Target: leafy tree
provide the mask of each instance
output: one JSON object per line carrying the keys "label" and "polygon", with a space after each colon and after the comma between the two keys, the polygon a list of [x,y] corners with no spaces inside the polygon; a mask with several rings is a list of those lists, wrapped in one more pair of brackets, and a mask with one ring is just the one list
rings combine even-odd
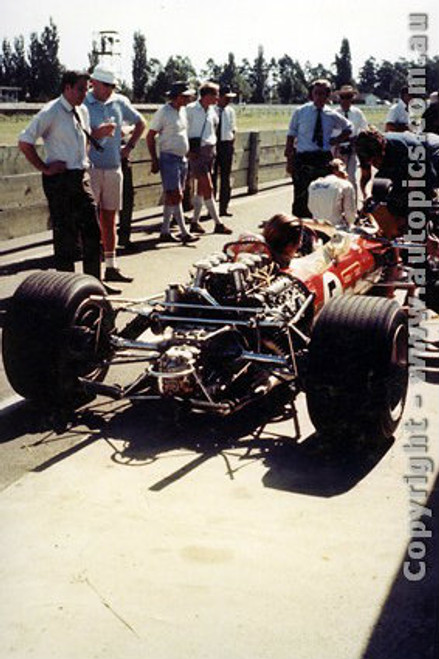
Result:
{"label": "leafy tree", "polygon": [[189,58],[177,55],[169,58],[164,68],[159,70],[148,92],[148,100],[155,102],[163,102],[166,98],[166,93],[174,82],[181,80],[193,83],[196,78],[196,72]]}
{"label": "leafy tree", "polygon": [[317,79],[325,79],[331,82],[333,81],[333,76],[332,72],[320,63],[313,67],[309,61],[307,61],[304,66],[304,73],[307,86],[309,87],[312,82]]}
{"label": "leafy tree", "polygon": [[269,87],[268,82],[269,80],[270,66],[265,58],[263,46],[258,46],[258,54],[254,62],[253,66],[249,71],[249,76],[248,80],[252,89],[251,103],[262,103],[266,102],[269,96]]}
{"label": "leafy tree", "polygon": [[59,40],[57,28],[50,18],[49,25],[45,27],[40,37],[35,33],[31,33],[29,50],[30,80],[29,88],[31,98],[35,100],[47,100],[54,97],[59,91],[60,81],[63,70],[58,58]]}
{"label": "leafy tree", "polygon": [[374,57],[369,57],[365,62],[363,66],[360,71],[358,87],[360,92],[365,93],[374,93],[376,89],[378,83],[377,74],[377,65],[376,61]]}
{"label": "leafy tree", "polygon": [[280,102],[285,104],[294,103],[302,103],[307,99],[308,91],[304,73],[302,68],[298,62],[293,60],[289,55],[285,54],[277,63],[277,95]]}
{"label": "leafy tree", "polygon": [[145,37],[141,32],[137,31],[134,35],[133,47],[134,51],[132,70],[133,94],[134,101],[143,101],[146,95],[149,74],[147,58],[146,41]]}
{"label": "leafy tree", "polygon": [[90,74],[99,63],[99,58],[98,45],[96,40],[94,39],[92,43],[92,49],[88,54],[88,60],[89,62],[88,71]]}
{"label": "leafy tree", "polygon": [[202,79],[207,80],[219,80],[221,76],[222,72],[222,67],[216,63],[212,58],[208,58],[205,68],[201,70],[200,74]]}
{"label": "leafy tree", "polygon": [[2,42],[2,52],[0,62],[0,78],[3,84],[10,86],[14,86],[14,69],[12,51],[11,45],[8,39],[4,38]]}
{"label": "leafy tree", "polygon": [[349,42],[347,38],[343,38],[340,50],[340,54],[335,56],[335,71],[334,84],[338,90],[342,85],[353,84],[352,69],[351,55]]}
{"label": "leafy tree", "polygon": [[392,100],[394,96],[393,91],[393,86],[395,75],[394,64],[387,60],[383,60],[377,68],[377,80],[376,93],[381,99]]}
{"label": "leafy tree", "polygon": [[12,60],[14,71],[14,85],[21,88],[19,95],[19,100],[25,99],[28,92],[30,73],[30,68],[26,59],[24,39],[22,35],[14,39],[14,51],[12,54]]}

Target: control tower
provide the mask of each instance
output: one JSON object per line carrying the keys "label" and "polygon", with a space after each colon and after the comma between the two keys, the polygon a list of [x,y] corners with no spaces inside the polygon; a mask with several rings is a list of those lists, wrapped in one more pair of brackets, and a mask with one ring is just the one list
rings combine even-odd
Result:
{"label": "control tower", "polygon": [[93,33],[92,53],[95,64],[101,64],[113,70],[120,80],[122,75],[121,54],[121,46],[119,32],[112,30],[101,30],[101,31]]}

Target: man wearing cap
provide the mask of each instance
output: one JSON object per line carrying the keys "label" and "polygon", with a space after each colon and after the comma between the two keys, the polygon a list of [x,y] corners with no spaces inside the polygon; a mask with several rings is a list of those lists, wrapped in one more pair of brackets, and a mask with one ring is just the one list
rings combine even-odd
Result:
{"label": "man wearing cap", "polygon": [[199,223],[203,202],[215,224],[213,233],[224,234],[231,234],[232,230],[220,221],[213,193],[212,169],[216,151],[217,138],[218,116],[215,109],[219,96],[219,86],[212,82],[204,82],[199,89],[200,99],[187,107],[189,141],[191,146],[189,153],[190,169],[191,175],[196,181],[196,192],[193,199],[194,214],[191,223],[191,231],[199,233],[206,233]]}
{"label": "man wearing cap", "polygon": [[[179,227],[181,234],[180,239],[184,244],[198,239],[188,231],[184,220],[182,202],[188,170],[187,156],[189,145],[187,127],[187,119],[185,107],[195,94],[195,90],[191,89],[185,81],[174,82],[168,93],[170,101],[157,110],[152,119],[146,138],[147,145],[151,156],[151,173],[160,173],[164,192],[164,202],[163,221],[160,236],[161,242],[179,242],[170,232],[171,220],[173,216]],[[156,141],[159,145],[159,157],[157,153]]]}
{"label": "man wearing cap", "polygon": [[236,112],[230,104],[231,100],[236,97],[229,85],[222,85],[220,88],[220,94],[217,107],[218,118],[217,139],[217,149],[213,177],[215,197],[217,193],[218,173],[220,178],[219,193],[219,215],[231,217],[233,215],[227,211],[231,195],[231,186],[230,181],[234,149],[234,143],[236,131]]}
{"label": "man wearing cap", "polygon": [[[54,256],[55,268],[61,271],[74,271],[78,234],[81,238],[83,255],[83,271],[100,279],[100,233],[96,207],[90,183],[87,143],[90,127],[88,110],[83,104],[87,89],[89,76],[86,72],[66,71],[62,76],[60,96],[44,106],[20,134],[18,146],[29,162],[42,173],[42,184],[48,202],[53,233]],[[39,137],[43,139],[46,155],[45,162],[39,156],[35,146]]]}
{"label": "man wearing cap", "polygon": [[308,203],[313,219],[324,219],[336,226],[346,228],[354,223],[356,218],[356,207],[355,192],[353,187],[348,178],[344,163],[341,159],[335,158],[329,163],[330,173],[324,177],[320,177],[312,182],[309,187],[308,193]]}
{"label": "man wearing cap", "polygon": [[[121,162],[123,158],[128,158],[143,133],[146,123],[142,116],[131,104],[127,97],[115,92],[117,79],[114,72],[102,65],[97,65],[91,76],[92,90],[87,93],[85,103],[89,111],[92,136],[99,139],[100,149],[91,146],[89,155],[92,164],[91,177],[92,188],[99,210],[105,265],[104,280],[115,282],[131,282],[133,278],[123,275],[117,266],[116,255],[116,216],[121,207],[123,178]],[[122,123],[134,124],[134,129],[127,144],[122,147]]]}
{"label": "man wearing cap", "polygon": [[[346,140],[352,134],[352,125],[348,119],[326,106],[330,96],[331,88],[330,82],[322,78],[313,82],[310,91],[310,101],[296,109],[292,116],[287,134],[285,153],[287,160],[287,172],[291,174],[293,181],[294,189],[293,214],[298,217],[311,217],[307,204],[309,184],[314,180],[329,173],[328,165],[332,158],[331,147]],[[334,137],[332,133],[336,129],[340,130],[339,136]]]}
{"label": "man wearing cap", "polygon": [[[366,118],[361,109],[353,104],[354,99],[357,93],[353,86],[349,85],[343,85],[337,93],[340,103],[339,107],[334,109],[347,118],[351,123],[353,128],[351,136],[347,141],[337,144],[334,148],[334,156],[343,160],[345,164],[349,180],[352,184],[357,195],[357,170],[358,160],[355,148],[355,140],[360,131],[367,129],[368,123]],[[338,131],[333,134],[337,135]]]}

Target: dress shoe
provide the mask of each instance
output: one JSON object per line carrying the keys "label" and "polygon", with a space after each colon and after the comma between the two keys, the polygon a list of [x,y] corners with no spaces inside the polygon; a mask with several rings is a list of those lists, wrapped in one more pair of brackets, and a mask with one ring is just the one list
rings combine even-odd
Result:
{"label": "dress shoe", "polygon": [[224,211],[220,211],[219,215],[222,217],[233,217],[233,213],[228,212],[230,211],[225,210]]}
{"label": "dress shoe", "polygon": [[116,289],[102,282],[101,282],[106,294],[109,295],[117,295],[121,294],[122,291],[120,289]]}
{"label": "dress shoe", "polygon": [[119,269],[114,267],[107,267],[105,271],[104,278],[105,281],[117,282],[126,283],[131,283],[134,278],[123,275]]}
{"label": "dress shoe", "polygon": [[141,249],[140,245],[130,241],[118,245],[118,250],[122,250],[123,254],[133,254],[138,252],[142,250]]}
{"label": "dress shoe", "polygon": [[231,229],[222,223],[217,223],[214,229],[214,233],[219,234],[231,234],[233,233],[232,229]]}
{"label": "dress shoe", "polygon": [[196,233],[203,234],[205,233],[205,229],[197,222],[191,222],[190,225],[190,229],[192,233]]}
{"label": "dress shoe", "polygon": [[167,243],[178,243],[180,242],[178,238],[172,234],[170,233],[160,233],[159,240],[160,242]]}
{"label": "dress shoe", "polygon": [[181,237],[181,242],[184,244],[191,243],[195,242],[199,240],[199,236],[195,236],[190,233],[187,234]]}

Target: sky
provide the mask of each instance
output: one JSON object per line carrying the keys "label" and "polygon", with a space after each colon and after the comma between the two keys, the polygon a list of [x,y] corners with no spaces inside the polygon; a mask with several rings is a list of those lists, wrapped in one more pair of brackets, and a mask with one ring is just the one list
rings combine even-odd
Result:
{"label": "sky", "polygon": [[368,57],[373,56],[379,61],[403,58],[411,59],[413,54],[409,48],[408,14],[420,12],[429,14],[429,56],[439,55],[439,3],[435,0],[324,0],[261,0],[134,0],[11,0],[0,0],[1,14],[0,37],[12,40],[22,34],[27,47],[31,32],[41,33],[51,17],[58,29],[60,38],[59,59],[68,68],[84,68],[88,66],[87,54],[91,49],[93,36],[102,30],[117,30],[121,43],[120,71],[127,82],[131,85],[131,63],[133,55],[133,33],[138,30],[146,37],[147,56],[159,60],[164,64],[171,55],[188,56],[199,73],[209,58],[220,64],[226,63],[229,52],[233,52],[238,65],[245,57],[251,62],[256,58],[259,44],[263,46],[266,59],[279,58],[286,54],[303,64],[308,60],[313,65],[321,63],[329,67],[339,52],[343,37],[349,38],[355,76]]}

